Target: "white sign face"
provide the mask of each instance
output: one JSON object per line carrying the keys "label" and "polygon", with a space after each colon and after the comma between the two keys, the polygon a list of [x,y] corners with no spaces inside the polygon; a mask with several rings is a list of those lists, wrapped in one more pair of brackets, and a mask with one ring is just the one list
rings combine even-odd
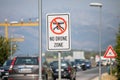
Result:
{"label": "white sign face", "polygon": [[70,42],[71,44],[70,40],[71,41],[70,37],[70,33],[69,18],[69,14],[48,14],[47,17],[47,49],[53,51],[57,51],[70,50],[71,49]]}

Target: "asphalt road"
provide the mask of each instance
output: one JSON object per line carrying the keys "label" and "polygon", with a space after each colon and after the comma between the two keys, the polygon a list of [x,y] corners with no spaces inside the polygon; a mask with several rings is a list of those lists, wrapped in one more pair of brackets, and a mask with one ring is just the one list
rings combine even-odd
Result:
{"label": "asphalt road", "polygon": [[[85,71],[78,71],[76,75],[76,80],[90,80],[95,77],[98,76],[99,76],[99,67],[94,67],[96,68],[92,68]],[[107,72],[107,67],[102,67],[101,70],[102,73]],[[61,80],[65,80],[67,79],[63,79]],[[1,80],[1,79],[0,78],[0,80]],[[58,80],[58,79],[57,78],[57,80]]]}
{"label": "asphalt road", "polygon": [[[90,69],[89,69],[85,71],[81,71],[77,72],[76,79],[77,80],[90,80],[95,77],[98,76],[99,76],[99,67],[94,68]],[[102,73],[107,72],[107,67],[102,67],[101,70]]]}

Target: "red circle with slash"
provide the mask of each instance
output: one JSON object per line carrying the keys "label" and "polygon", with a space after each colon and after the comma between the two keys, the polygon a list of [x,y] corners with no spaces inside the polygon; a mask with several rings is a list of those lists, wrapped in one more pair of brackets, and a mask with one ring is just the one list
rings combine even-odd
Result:
{"label": "red circle with slash", "polygon": [[[65,20],[64,19],[60,17],[57,17],[53,19],[50,24],[50,28],[53,33],[57,34],[61,34],[65,32],[67,28],[67,24]],[[53,24],[54,22],[56,26],[59,31],[56,31],[52,28],[54,27]],[[64,29],[62,25],[62,28],[61,26],[58,21],[58,20],[62,21],[64,24]]]}

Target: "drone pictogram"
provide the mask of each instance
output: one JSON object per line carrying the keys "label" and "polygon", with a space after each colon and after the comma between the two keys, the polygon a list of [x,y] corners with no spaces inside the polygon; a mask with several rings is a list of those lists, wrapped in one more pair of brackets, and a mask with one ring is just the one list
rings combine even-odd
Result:
{"label": "drone pictogram", "polygon": [[50,28],[53,33],[57,34],[61,34],[65,32],[67,28],[67,24],[65,20],[64,19],[60,17],[57,17],[53,19],[50,24]]}
{"label": "drone pictogram", "polygon": [[60,27],[63,31],[65,29],[60,25],[65,23],[63,22],[57,22],[59,23],[54,22],[52,23],[56,25],[53,29],[53,30],[58,29],[56,30],[60,30]]}

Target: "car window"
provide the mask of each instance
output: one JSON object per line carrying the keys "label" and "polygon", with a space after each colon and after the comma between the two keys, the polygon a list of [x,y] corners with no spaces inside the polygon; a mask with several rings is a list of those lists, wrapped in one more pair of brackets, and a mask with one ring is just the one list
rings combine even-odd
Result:
{"label": "car window", "polygon": [[57,67],[58,66],[58,62],[56,61],[54,61],[54,63],[53,61],[51,65]]}
{"label": "car window", "polygon": [[61,66],[67,66],[67,64],[65,63],[61,63]]}
{"label": "car window", "polygon": [[[66,62],[61,62],[61,67],[67,67],[69,64]],[[54,61],[52,64],[52,66],[58,67],[58,61]]]}
{"label": "car window", "polygon": [[5,66],[10,66],[10,65],[12,61],[13,60],[9,60],[5,61],[6,62],[2,65]]}
{"label": "car window", "polygon": [[84,61],[87,63],[92,63],[89,61]]}
{"label": "car window", "polygon": [[38,65],[38,59],[36,58],[17,58],[15,64],[16,65],[24,65],[22,64],[27,65]]}

